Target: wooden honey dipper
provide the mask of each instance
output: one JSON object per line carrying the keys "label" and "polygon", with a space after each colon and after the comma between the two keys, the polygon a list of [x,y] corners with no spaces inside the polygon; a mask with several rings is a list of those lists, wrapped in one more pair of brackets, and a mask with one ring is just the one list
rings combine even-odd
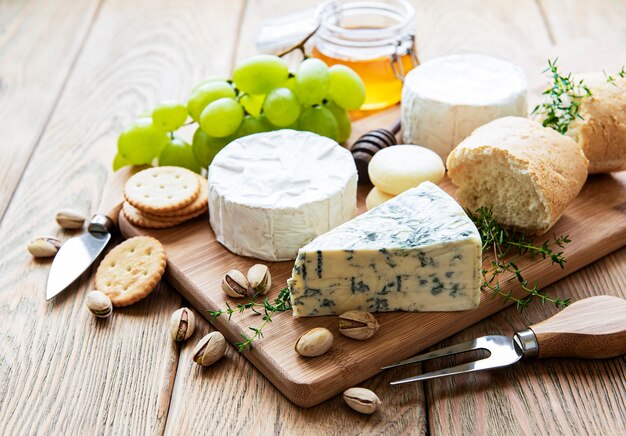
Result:
{"label": "wooden honey dipper", "polygon": [[368,168],[370,162],[375,153],[386,147],[398,144],[396,137],[401,127],[401,122],[397,121],[390,130],[382,128],[373,130],[363,135],[357,139],[351,147],[351,151],[358,171],[359,183],[370,183]]}

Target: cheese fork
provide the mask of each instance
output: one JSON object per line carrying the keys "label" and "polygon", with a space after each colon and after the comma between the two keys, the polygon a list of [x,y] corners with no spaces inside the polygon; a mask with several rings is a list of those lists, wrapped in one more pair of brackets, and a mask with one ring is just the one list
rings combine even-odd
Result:
{"label": "cheese fork", "polygon": [[595,296],[578,301],[546,320],[514,334],[513,339],[507,336],[495,335],[484,336],[473,340],[420,355],[383,367],[382,370],[408,365],[433,359],[483,349],[489,353],[488,357],[467,363],[391,382],[391,385],[396,385],[512,365],[524,357],[568,357],[594,359],[615,357],[626,354],[626,299],[610,296]]}

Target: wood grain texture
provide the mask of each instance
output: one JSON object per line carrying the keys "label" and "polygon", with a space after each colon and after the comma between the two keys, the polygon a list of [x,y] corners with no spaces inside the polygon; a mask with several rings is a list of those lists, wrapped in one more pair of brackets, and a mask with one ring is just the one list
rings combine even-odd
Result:
{"label": "wood grain texture", "polygon": [[[107,0],[102,7],[64,91],[0,226],[0,323],[3,327],[0,337],[0,434],[82,434],[93,432],[136,434],[159,434],[164,430],[179,351],[172,346],[167,327],[171,313],[181,305],[180,295],[160,284],[149,297],[130,307],[116,310],[110,319],[96,320],[84,306],[85,293],[94,285],[87,276],[51,302],[45,302],[44,291],[49,262],[34,261],[25,250],[27,241],[36,234],[57,233],[64,239],[71,234],[59,231],[54,222],[54,213],[59,207],[70,206],[87,212],[94,210],[100,199],[103,186],[110,175],[117,136],[123,125],[159,100],[166,98],[185,98],[193,85],[210,73],[227,73],[236,39],[221,37],[237,31],[242,1],[220,2],[156,0],[140,1]],[[45,23],[46,7],[38,18]],[[73,7],[72,2],[63,2],[64,9]]]}
{"label": "wood grain texture", "polygon": [[99,8],[100,1],[86,0],[74,1],[69,8],[67,2],[56,0],[33,0],[19,1],[1,0],[0,5],[0,118],[2,122],[2,138],[0,142],[0,153],[4,167],[0,175],[0,217],[2,217],[19,182],[33,150],[37,145],[61,93],[66,85],[68,77]]}

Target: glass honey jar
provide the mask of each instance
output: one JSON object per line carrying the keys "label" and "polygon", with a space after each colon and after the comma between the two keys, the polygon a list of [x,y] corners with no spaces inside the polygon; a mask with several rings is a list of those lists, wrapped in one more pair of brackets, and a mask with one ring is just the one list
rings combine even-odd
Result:
{"label": "glass honey jar", "polygon": [[415,24],[415,10],[406,0],[377,0],[367,1],[339,0],[329,2],[322,12],[319,27],[313,40],[312,55],[324,61],[330,66],[336,64],[344,64],[356,71],[364,81],[366,89],[366,101],[360,110],[377,110],[396,104],[401,100],[402,81],[406,73],[419,64],[415,48],[414,28]]}

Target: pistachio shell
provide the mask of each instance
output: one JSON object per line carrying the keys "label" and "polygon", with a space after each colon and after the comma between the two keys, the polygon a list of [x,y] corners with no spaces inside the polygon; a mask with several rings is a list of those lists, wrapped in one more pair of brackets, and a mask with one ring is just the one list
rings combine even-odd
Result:
{"label": "pistachio shell", "polygon": [[380,326],[374,315],[370,312],[354,310],[356,311],[349,311],[339,315],[339,332],[348,337],[359,340],[365,340],[370,338],[379,330]]}
{"label": "pistachio shell", "polygon": [[254,294],[263,295],[269,291],[271,287],[271,275],[267,266],[262,264],[256,264],[250,268],[247,275],[247,279],[249,283],[249,286]]}
{"label": "pistachio shell", "polygon": [[60,226],[65,229],[78,229],[82,228],[86,219],[82,213],[72,209],[63,209],[58,211],[56,215],[56,220],[59,225]]}
{"label": "pistachio shell", "polygon": [[89,293],[86,298],[86,305],[93,314],[97,317],[101,318],[105,318],[111,315],[113,307],[110,298],[104,293],[100,291],[94,290]]}
{"label": "pistachio shell", "polygon": [[186,340],[194,333],[195,327],[195,315],[188,308],[184,307],[175,311],[171,316],[169,328],[170,334],[173,340],[179,342]]}
{"label": "pistachio shell", "polygon": [[295,351],[302,356],[311,357],[320,356],[328,351],[332,345],[334,337],[328,329],[319,327],[307,331],[302,335],[300,336],[295,345]]}
{"label": "pistachio shell", "polygon": [[56,255],[61,246],[61,241],[55,237],[49,236],[40,236],[31,240],[28,245],[28,250],[33,257],[51,257]]}
{"label": "pistachio shell", "polygon": [[248,291],[249,286],[248,281],[244,275],[239,271],[234,269],[227,272],[224,277],[221,283],[222,290],[229,296],[236,298],[240,298],[246,296]]}
{"label": "pistachio shell", "polygon": [[209,366],[216,362],[225,354],[226,348],[226,341],[223,335],[220,332],[214,331],[203,337],[193,350],[193,361],[199,365],[204,366]]}
{"label": "pistachio shell", "polygon": [[364,388],[355,387],[347,390],[343,393],[344,400],[349,407],[358,412],[364,414],[373,414],[382,402],[380,400],[374,392]]}

